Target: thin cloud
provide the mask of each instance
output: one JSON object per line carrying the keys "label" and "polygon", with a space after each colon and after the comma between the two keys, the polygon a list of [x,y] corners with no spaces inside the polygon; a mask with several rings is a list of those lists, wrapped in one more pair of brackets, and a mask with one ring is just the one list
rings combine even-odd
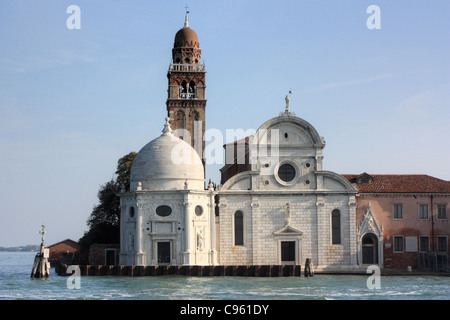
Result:
{"label": "thin cloud", "polygon": [[77,63],[91,63],[95,62],[94,56],[90,55],[81,54],[74,52],[65,50],[59,52],[53,56],[49,57],[27,57],[23,59],[18,58],[10,59],[0,59],[0,68],[11,72],[18,73],[25,73],[44,70],[49,69],[65,66],[71,65]]}
{"label": "thin cloud", "polygon": [[315,93],[333,89],[347,87],[355,86],[367,83],[383,80],[395,77],[396,75],[392,73],[387,73],[389,74],[385,74],[371,77],[367,78],[351,80],[336,82],[329,83],[324,85],[311,88],[306,90],[307,93]]}
{"label": "thin cloud", "polygon": [[437,87],[433,88],[414,94],[409,97],[405,98],[404,100],[394,107],[394,109],[398,114],[403,116],[408,115],[430,115],[434,117],[438,114],[443,115],[449,112],[448,110],[450,98],[450,83],[445,83]]}

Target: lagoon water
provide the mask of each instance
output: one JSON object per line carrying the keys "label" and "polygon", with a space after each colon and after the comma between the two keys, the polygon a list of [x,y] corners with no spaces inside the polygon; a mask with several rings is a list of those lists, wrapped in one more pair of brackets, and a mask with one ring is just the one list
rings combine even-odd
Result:
{"label": "lagoon water", "polygon": [[30,275],[34,259],[36,253],[26,252],[0,252],[0,300],[15,300],[19,299],[34,300],[183,300],[191,299],[202,300],[273,300],[277,299],[290,300],[444,300],[450,299],[450,277],[426,276],[387,276],[381,277],[381,289],[368,289],[367,280],[369,276],[359,275],[352,276],[344,275],[316,275],[310,278],[300,277],[281,277],[269,278],[247,277],[199,277],[177,276],[135,277],[100,276],[80,277],[80,289],[69,289],[67,285],[67,277],[58,276],[51,268],[50,279],[31,279]]}

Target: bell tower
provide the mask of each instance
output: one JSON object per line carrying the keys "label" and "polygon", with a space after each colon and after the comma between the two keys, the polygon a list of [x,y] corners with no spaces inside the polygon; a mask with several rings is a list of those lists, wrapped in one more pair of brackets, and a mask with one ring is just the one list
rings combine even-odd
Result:
{"label": "bell tower", "polygon": [[200,63],[201,53],[197,33],[189,27],[188,17],[189,11],[186,11],[184,27],[176,33],[172,53],[172,62],[169,67],[168,74],[168,98],[166,104],[167,106],[168,116],[171,120],[171,126],[174,131],[174,135],[182,139],[187,142],[197,151],[205,165],[204,153],[205,145],[204,139],[205,127],[205,109],[206,105],[205,92],[205,80],[206,72],[205,65]]}

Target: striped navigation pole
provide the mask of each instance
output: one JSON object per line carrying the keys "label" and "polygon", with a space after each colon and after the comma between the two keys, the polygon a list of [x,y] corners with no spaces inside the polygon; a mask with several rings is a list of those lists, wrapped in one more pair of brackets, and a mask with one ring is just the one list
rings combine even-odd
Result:
{"label": "striped navigation pole", "polygon": [[50,264],[48,260],[49,256],[49,249],[44,248],[44,236],[46,232],[45,229],[45,225],[41,225],[42,229],[38,232],[41,234],[41,241],[40,252],[36,254],[36,255],[33,267],[31,274],[31,278],[48,278],[49,274]]}

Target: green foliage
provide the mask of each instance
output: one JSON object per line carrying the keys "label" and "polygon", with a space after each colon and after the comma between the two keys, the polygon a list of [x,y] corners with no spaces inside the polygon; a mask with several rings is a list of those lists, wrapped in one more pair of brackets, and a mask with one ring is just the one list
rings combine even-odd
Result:
{"label": "green foliage", "polygon": [[130,152],[130,153],[124,156],[118,160],[117,170],[116,170],[115,174],[117,175],[116,182],[117,182],[119,186],[124,186],[125,190],[129,190],[130,186],[130,174],[131,166],[137,154],[136,152]]}
{"label": "green foliage", "polygon": [[89,229],[79,241],[80,245],[85,248],[94,243],[120,243],[120,199],[118,195],[123,185],[128,191],[130,183],[130,172],[132,163],[137,154],[136,152],[132,152],[119,159],[116,172],[116,178],[100,186],[97,196],[99,201],[99,205],[95,205],[90,216],[87,221]]}

